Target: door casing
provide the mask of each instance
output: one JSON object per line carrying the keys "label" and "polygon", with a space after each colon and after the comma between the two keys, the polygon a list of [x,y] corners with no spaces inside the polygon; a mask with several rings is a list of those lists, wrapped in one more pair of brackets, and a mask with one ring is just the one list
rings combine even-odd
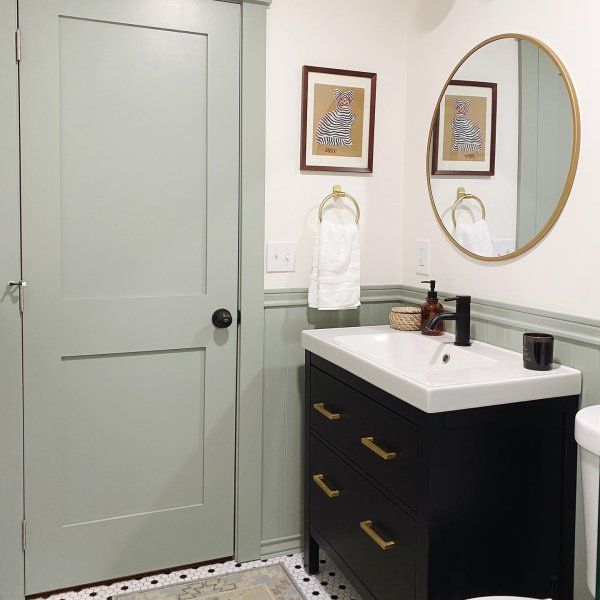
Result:
{"label": "door casing", "polygon": [[0,235],[0,600],[11,600],[24,597],[24,565],[21,536],[21,524],[23,516],[23,438],[21,360],[21,323],[16,290],[10,291],[6,282],[20,279],[20,236],[19,171],[18,152],[19,148],[18,111],[18,71],[15,59],[15,30],[17,26],[17,1],[0,3],[0,112]]}

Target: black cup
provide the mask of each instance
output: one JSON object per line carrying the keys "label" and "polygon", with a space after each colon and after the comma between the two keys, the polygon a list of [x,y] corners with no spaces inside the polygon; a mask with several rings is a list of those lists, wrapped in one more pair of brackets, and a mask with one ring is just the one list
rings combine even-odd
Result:
{"label": "black cup", "polygon": [[531,370],[544,371],[552,369],[553,360],[554,338],[551,334],[537,333],[525,333],[523,336],[523,363],[524,367]]}

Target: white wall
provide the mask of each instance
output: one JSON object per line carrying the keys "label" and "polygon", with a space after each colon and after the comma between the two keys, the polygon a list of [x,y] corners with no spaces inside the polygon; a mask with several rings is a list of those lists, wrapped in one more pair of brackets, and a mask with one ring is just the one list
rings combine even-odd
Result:
{"label": "white wall", "polygon": [[[594,23],[600,22],[600,4],[582,0],[566,3],[556,0],[440,0],[436,2],[385,0],[365,4],[364,0],[274,0],[268,12],[267,68],[267,97],[266,240],[299,242],[296,273],[265,275],[265,288],[307,287],[317,205],[336,182],[358,197],[362,207],[363,284],[418,283],[423,277],[414,272],[415,239],[431,239],[431,276],[439,280],[439,288],[491,299],[600,318],[600,278],[596,277],[600,247],[596,241],[600,210],[597,194],[597,158],[600,154],[600,114],[595,107],[600,91],[600,79],[596,78],[593,45],[598,38]],[[432,214],[425,181],[425,156],[430,120],[441,86],[458,61],[469,49],[490,35],[516,30],[541,39],[558,53],[572,76],[579,96],[583,131],[580,162],[572,193],[561,218],[548,237],[533,250],[517,259],[498,263],[486,263],[465,257],[445,238]],[[341,176],[329,173],[300,173],[299,166],[301,67],[306,64],[374,71],[378,73],[378,92],[374,175]]]}
{"label": "white wall", "polygon": [[[437,208],[447,229],[451,232],[453,228],[451,208],[456,198],[457,187],[464,187],[466,191],[480,197],[486,208],[486,219],[493,238],[515,239],[516,229],[518,177],[519,121],[519,60],[518,44],[515,40],[507,39],[485,46],[469,58],[461,67],[453,78],[461,80],[493,82],[497,84],[497,123],[495,173],[493,177],[481,176],[433,176],[431,180]],[[457,211],[457,222],[470,222],[480,217],[480,208],[472,201],[465,201]]]}
{"label": "white wall", "polygon": [[[405,3],[397,0],[379,0],[367,3],[363,0],[273,0],[267,18],[266,241],[297,241],[297,260],[295,273],[276,274],[265,273],[265,289],[307,287],[312,257],[314,231],[317,223],[316,208],[337,182],[358,200],[361,206],[362,285],[399,283],[401,273],[401,229],[404,146],[405,48]],[[373,175],[342,175],[324,172],[300,172],[300,154],[301,69],[303,65],[340,68],[378,73],[374,158]]]}
{"label": "white wall", "polygon": [[[595,49],[599,47],[597,25],[600,20],[600,4],[585,0],[574,0],[568,3],[553,0],[441,0],[437,2],[409,0],[408,15],[406,137],[405,173],[402,254],[403,258],[402,283],[414,285],[423,278],[414,269],[415,239],[431,239],[431,276],[438,279],[440,289],[471,294],[475,296],[591,317],[600,317],[600,280],[598,276],[600,204],[598,200],[598,158],[600,154],[600,117],[596,100],[600,93],[600,79],[596,75]],[[428,197],[424,172],[428,130],[433,109],[442,85],[457,62],[468,50],[486,37],[510,31],[526,33],[542,40],[555,50],[566,66],[574,82],[580,102],[582,129],[581,157],[572,193],[561,218],[550,234],[542,243],[525,255],[507,262],[485,263],[467,258],[446,239],[433,217]]]}

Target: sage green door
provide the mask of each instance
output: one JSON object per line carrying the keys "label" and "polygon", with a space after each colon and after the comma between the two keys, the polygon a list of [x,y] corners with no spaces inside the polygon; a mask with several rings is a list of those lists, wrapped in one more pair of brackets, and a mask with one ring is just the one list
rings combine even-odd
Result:
{"label": "sage green door", "polygon": [[215,309],[226,308],[234,315],[237,307],[240,5],[209,0],[20,0],[23,272],[27,284],[24,302],[25,504],[27,526],[26,583],[28,594],[233,555],[236,359],[236,327],[217,329],[210,319]]}

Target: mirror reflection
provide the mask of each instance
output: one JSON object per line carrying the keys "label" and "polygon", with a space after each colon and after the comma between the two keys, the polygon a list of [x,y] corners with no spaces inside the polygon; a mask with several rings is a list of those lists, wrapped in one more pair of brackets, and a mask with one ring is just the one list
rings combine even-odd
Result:
{"label": "mirror reflection", "polygon": [[552,52],[531,38],[501,37],[481,46],[466,58],[446,85],[433,119],[428,159],[430,195],[440,223],[451,240],[464,251],[478,258],[497,260],[519,254],[536,244],[550,229],[560,214],[570,190],[576,164],[579,141],[578,116],[576,101],[568,75]]}

